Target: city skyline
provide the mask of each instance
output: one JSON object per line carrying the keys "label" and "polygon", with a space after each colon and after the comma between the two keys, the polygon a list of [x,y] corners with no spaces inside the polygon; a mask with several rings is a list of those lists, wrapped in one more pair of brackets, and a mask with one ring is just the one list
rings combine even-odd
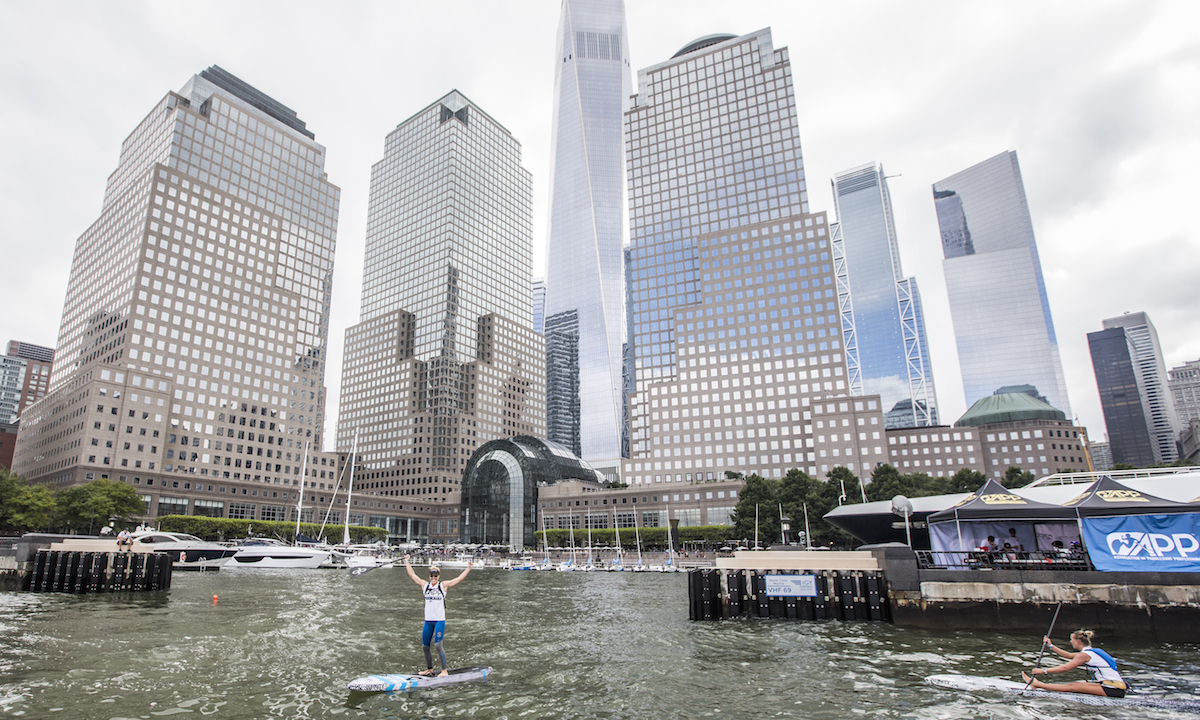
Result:
{"label": "city skyline", "polygon": [[[831,8],[767,3],[736,9],[714,4],[680,14],[677,5],[629,9],[628,24],[634,68],[658,62],[697,37],[717,32],[745,33],[768,25],[821,101],[797,105],[808,179],[816,182],[812,211],[833,211],[832,197],[821,187],[839,170],[873,157],[903,177],[891,180],[906,272],[920,278],[943,419],[965,412],[942,280],[930,183],[1008,148],[1019,152],[1074,411],[1096,436],[1103,423],[1085,339],[1100,319],[1143,308],[1155,318],[1169,367],[1200,357],[1200,333],[1186,310],[1196,305],[1196,289],[1185,279],[1195,270],[1197,237],[1175,209],[1184,205],[1191,178],[1177,171],[1197,150],[1177,128],[1192,125],[1200,109],[1167,99],[1170,78],[1196,71],[1196,54],[1180,44],[1190,6],[1163,3],[1148,9],[1102,5],[1081,21],[1067,6],[1038,13],[1017,8],[975,11],[933,2],[903,11],[882,7],[868,19]],[[329,337],[333,377],[340,368],[341,336],[356,316],[369,168],[379,138],[417,97],[433,97],[454,86],[501,118],[523,145],[534,184],[535,275],[543,275],[549,175],[549,115],[557,5],[528,14],[479,4],[469,16],[493,36],[443,62],[429,80],[406,80],[386,98],[375,98],[370,89],[377,64],[397,68],[404,57],[372,56],[371,43],[357,43],[338,63],[259,64],[238,41],[258,35],[274,15],[264,10],[222,8],[191,14],[186,3],[174,9],[135,5],[130,13],[99,12],[84,6],[51,37],[14,31],[16,27],[48,28],[52,16],[35,8],[13,8],[13,30],[3,31],[4,58],[26,58],[0,87],[6,105],[0,120],[10,136],[30,138],[6,163],[3,212],[11,220],[4,247],[11,264],[21,268],[15,289],[31,309],[9,323],[7,336],[53,346],[68,267],[33,257],[63,257],[96,214],[97,183],[115,166],[116,147],[164,87],[177,87],[198,67],[219,64],[287,102],[322,132],[330,171],[343,187],[341,234]],[[438,24],[442,16],[434,9],[407,12],[368,4],[360,14],[316,13],[313,19],[288,18],[285,28],[297,42],[398,22]],[[105,113],[89,113],[88,132],[52,144],[46,141],[74,113],[78,85],[91,83],[92,67],[104,69]],[[836,73],[816,72],[838,41],[853,32],[872,41],[891,66],[881,71],[877,59],[857,58]],[[907,48],[956,26],[972,31],[938,52],[955,53],[955,67]],[[198,29],[195,40],[175,37],[168,53],[162,39],[185,12]],[[892,101],[879,116],[845,123],[846,108]],[[515,15],[530,42],[518,47],[498,41],[511,19]],[[1011,54],[1016,46],[1029,56],[1000,70],[992,60],[997,53]],[[523,93],[512,93],[498,77],[522,76]],[[336,378],[326,377],[331,387],[327,421],[336,416]],[[54,212],[37,211],[44,195],[56,195]],[[819,22],[823,32],[811,38],[805,29]],[[228,45],[199,38],[227,34]],[[1111,104],[1114,92],[1131,102]],[[1139,206],[1152,212],[1114,212]],[[87,59],[66,51],[78,45]]]}

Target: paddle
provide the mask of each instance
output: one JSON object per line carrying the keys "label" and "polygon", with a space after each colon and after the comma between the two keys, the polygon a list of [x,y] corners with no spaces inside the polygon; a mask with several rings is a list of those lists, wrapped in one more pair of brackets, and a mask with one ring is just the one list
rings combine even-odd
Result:
{"label": "paddle", "polygon": [[1048,638],[1052,635],[1053,629],[1062,606],[1061,600],[1057,607],[1048,631],[1044,637],[1042,645],[1036,662],[1033,669],[1030,674],[1030,678],[1024,689],[1028,689],[1031,685],[1034,677],[1034,671],[1040,666],[1040,662],[1044,654],[1048,642]]}

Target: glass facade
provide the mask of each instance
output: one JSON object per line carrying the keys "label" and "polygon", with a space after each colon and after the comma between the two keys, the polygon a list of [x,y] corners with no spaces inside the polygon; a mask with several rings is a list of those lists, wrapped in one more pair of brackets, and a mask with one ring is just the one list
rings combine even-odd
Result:
{"label": "glass facade", "polygon": [[[706,481],[721,477],[726,470],[777,476],[796,466],[815,474],[844,463],[860,471],[884,460],[883,419],[877,397],[849,398],[829,227],[824,213],[809,213],[787,48],[774,48],[769,29],[743,36],[709,36],[689,45],[670,60],[639,71],[639,92],[626,118],[631,226],[629,301],[632,321],[634,392],[630,407],[631,448],[623,479],[632,485]],[[834,432],[844,421],[851,430]]]}
{"label": "glass facade", "polygon": [[[550,417],[549,436],[602,467],[618,468],[622,452],[622,345],[626,340],[623,254],[625,186],[622,135],[622,115],[632,91],[623,0],[563,0],[558,35],[553,113],[551,186],[546,307],[547,319],[572,312],[577,320],[577,343],[548,341],[549,353],[575,350],[573,355],[547,358],[549,367],[575,366],[569,372],[578,382],[553,384],[548,390],[553,406],[578,408],[575,418]],[[577,398],[559,397],[563,392],[576,392]]]}
{"label": "glass facade", "polygon": [[1009,150],[933,184],[933,194],[943,245],[945,275],[967,405],[1005,386],[1027,384],[1035,386],[1051,405],[1071,415],[1063,370],[1031,220],[1016,153]]}
{"label": "glass facade", "polygon": [[344,452],[356,444],[368,491],[386,511],[413,513],[428,521],[434,541],[454,540],[458,535],[457,518],[441,518],[458,503],[462,473],[470,456],[479,445],[500,437],[545,434],[545,341],[532,327],[531,177],[521,164],[521,144],[501,125],[458,92],[451,92],[400,124],[386,137],[384,158],[372,168],[360,323],[347,329],[337,443]]}
{"label": "glass facade", "polygon": [[537,527],[538,488],[570,479],[604,482],[604,476],[559,444],[527,436],[491,441],[480,447],[471,459],[464,473],[460,514],[460,541],[466,543],[506,545],[515,552],[534,547]]}
{"label": "glass facade", "polygon": [[533,281],[532,294],[533,328],[536,333],[544,333],[545,303],[546,286],[544,279],[538,278]]}
{"label": "glass facade", "polygon": [[873,163],[837,174],[832,181],[835,206],[840,226],[834,240],[841,244],[838,272],[839,303],[847,345],[847,361],[853,394],[880,395],[888,428],[937,425],[937,406],[916,279],[903,277],[889,193],[883,167]]}
{"label": "glass facade", "polygon": [[1105,420],[1113,463],[1126,463],[1140,467],[1158,464],[1150,433],[1150,413],[1141,379],[1135,369],[1136,350],[1124,328],[1117,327],[1087,334],[1089,347]]}
{"label": "glass facade", "polygon": [[[1093,349],[1093,359],[1110,441],[1113,445],[1114,461],[1140,465],[1169,464],[1178,458],[1177,439],[1181,428],[1155,327],[1144,312],[1137,312],[1103,320],[1103,327],[1106,332],[1120,331],[1127,341],[1129,352],[1127,361],[1122,354],[1120,344],[1113,334],[1108,343],[1117,348],[1116,354],[1102,352],[1102,366],[1095,366],[1096,353]],[[1124,369],[1116,377],[1114,363],[1130,363],[1129,371],[1136,375],[1136,386],[1145,427],[1145,441],[1141,427],[1134,432],[1131,424],[1139,421],[1126,416],[1134,413],[1119,409],[1125,404],[1134,405],[1135,398],[1122,399],[1129,386]],[[1132,456],[1125,437],[1131,433],[1141,442],[1146,442],[1149,447],[1136,453],[1139,458],[1153,457],[1153,461],[1137,463],[1125,458]],[[1104,386],[1114,376],[1120,380],[1112,387]],[[1115,414],[1113,420],[1109,419],[1110,406]],[[1088,336],[1091,347],[1093,333]],[[1102,334],[1098,339],[1110,337]]]}
{"label": "glass facade", "polygon": [[[214,65],[191,78],[179,92],[166,95],[123,142],[118,166],[109,177],[100,217],[77,241],[64,307],[50,394],[26,410],[17,447],[19,471],[33,479],[62,486],[106,476],[146,487],[153,507],[188,503],[157,497],[160,486],[175,495],[241,495],[294,500],[300,466],[305,443],[319,447],[323,436],[325,356],[340,190],[329,182],[324,169],[325,151],[295,112]],[[90,416],[63,433],[63,417]],[[215,513],[213,499],[196,506]]]}

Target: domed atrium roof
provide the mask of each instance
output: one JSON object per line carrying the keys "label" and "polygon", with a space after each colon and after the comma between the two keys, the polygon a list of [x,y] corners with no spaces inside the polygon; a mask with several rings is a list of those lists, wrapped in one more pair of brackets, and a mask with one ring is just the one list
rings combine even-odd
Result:
{"label": "domed atrium roof", "polygon": [[737,35],[727,34],[715,34],[706,36],[693,41],[684,47],[672,56],[673,59],[706,47],[720,43],[738,37]]}
{"label": "domed atrium roof", "polygon": [[958,427],[973,427],[996,423],[1035,419],[1052,420],[1066,420],[1065,413],[1042,401],[1025,393],[1004,393],[987,396],[975,402],[971,407],[953,426]]}

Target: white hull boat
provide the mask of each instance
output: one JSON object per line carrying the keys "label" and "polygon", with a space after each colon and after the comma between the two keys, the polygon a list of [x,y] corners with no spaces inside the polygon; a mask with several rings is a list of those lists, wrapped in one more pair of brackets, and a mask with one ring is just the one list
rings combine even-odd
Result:
{"label": "white hull boat", "polygon": [[173,569],[190,570],[201,570],[218,569],[227,563],[238,550],[205,540],[189,534],[157,531],[134,533],[133,541],[143,548],[149,548],[156,552],[163,552],[172,556]]}
{"label": "white hull boat", "polygon": [[317,568],[329,561],[332,552],[316,548],[291,546],[273,539],[253,539],[237,546],[237,552],[227,564],[226,568]]}

